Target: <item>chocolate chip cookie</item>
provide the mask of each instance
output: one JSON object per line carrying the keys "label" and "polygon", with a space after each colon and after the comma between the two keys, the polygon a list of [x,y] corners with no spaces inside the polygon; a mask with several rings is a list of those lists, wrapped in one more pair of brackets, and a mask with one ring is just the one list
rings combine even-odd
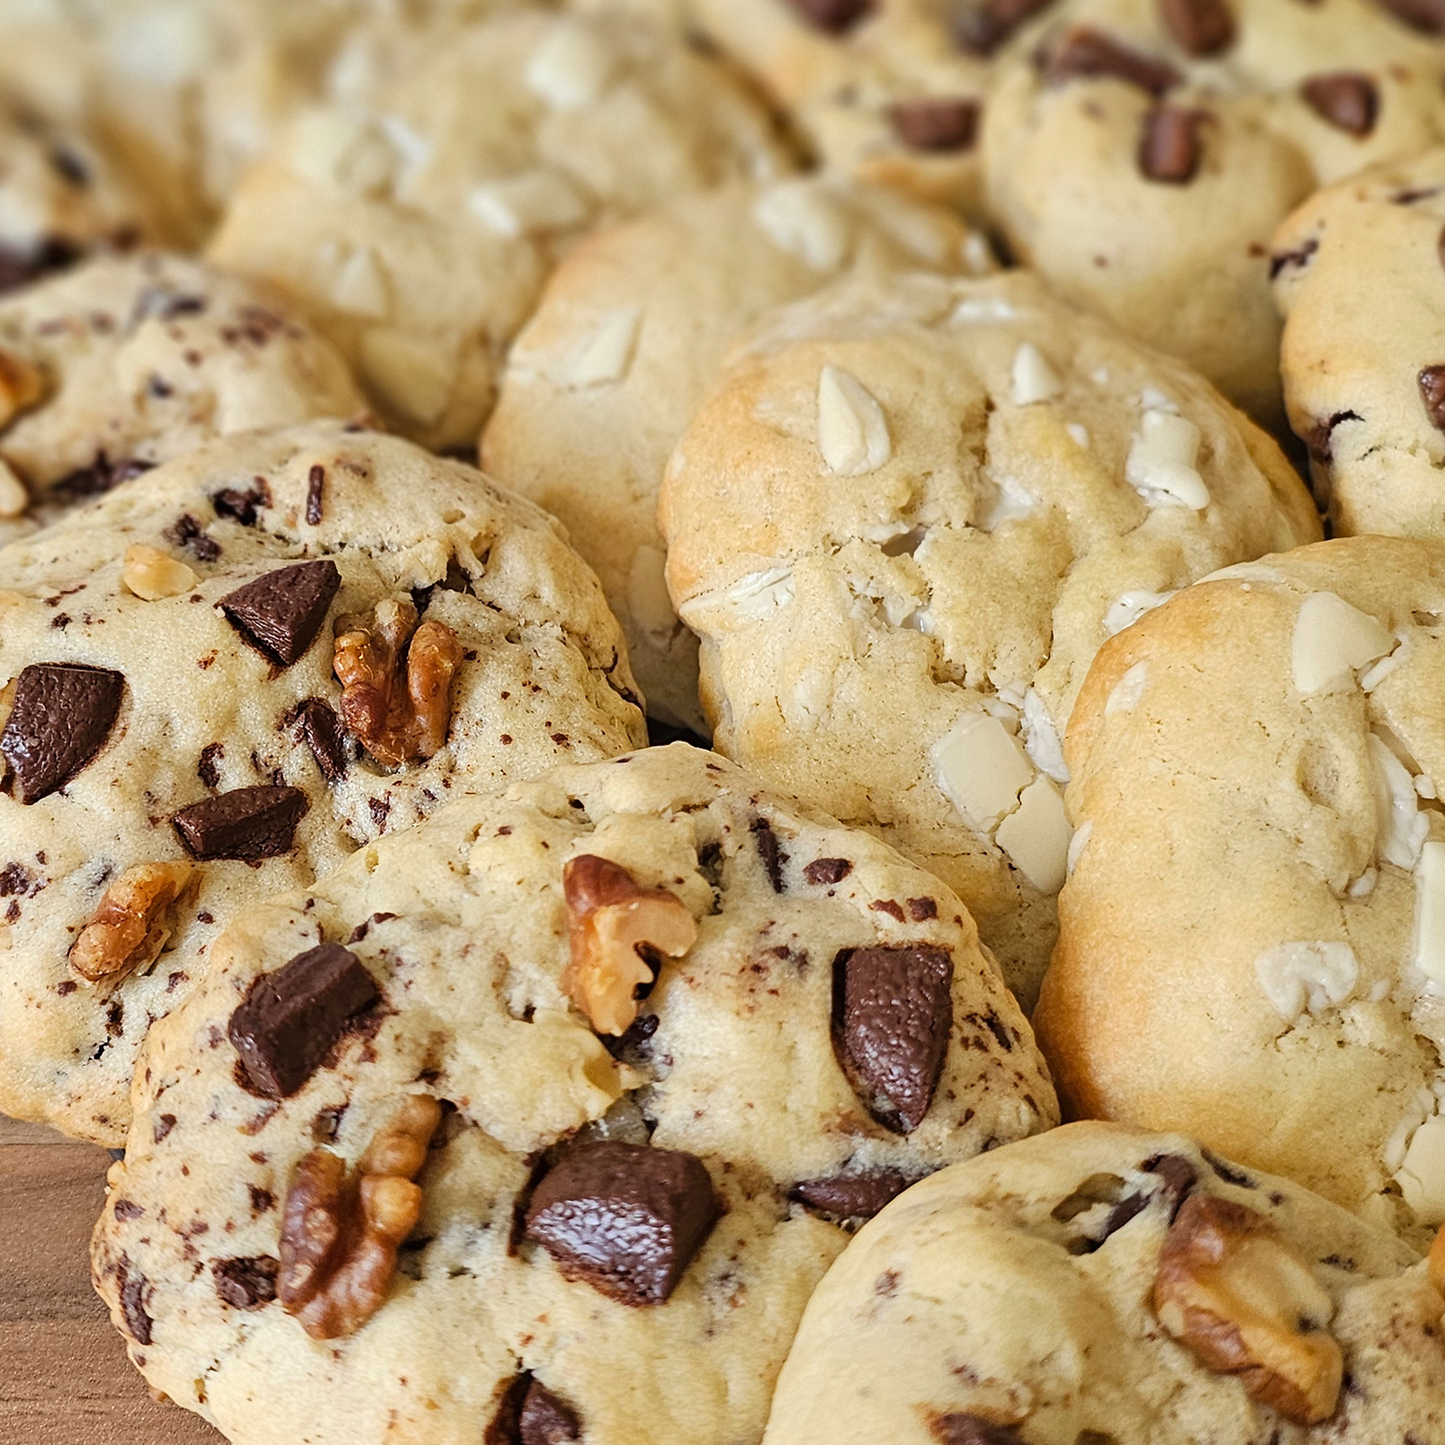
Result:
{"label": "chocolate chip cookie", "polygon": [[1445,1352],[1438,1329],[1445,1275],[1390,1235],[1295,1185],[1222,1160],[1183,1137],[1080,1122],[954,1166],[925,1181],[891,1204],[850,1246],[813,1295],[779,1384],[765,1445],[812,1445],[823,1420],[837,1445],[1195,1445],[1199,1442],[1432,1442],[1445,1441]]}
{"label": "chocolate chip cookie", "polygon": [[654,716],[701,731],[706,728],[697,699],[696,638],[678,619],[666,594],[663,545],[655,524],[657,493],[669,455],[737,335],[772,307],[814,292],[842,274],[859,269],[988,270],[992,264],[987,244],[947,214],[874,188],[811,177],[725,188],[680,200],[629,224],[599,233],[574,249],[555,272],[533,318],[512,348],[497,407],[482,441],[482,466],[559,516],[594,569],[627,635],[633,665]]}
{"label": "chocolate chip cookie", "polygon": [[1020,273],[976,281],[914,276],[857,281],[775,314],[745,342],[682,438],[664,485],[660,520],[669,543],[668,580],[681,617],[701,636],[702,697],[721,751],[845,820],[874,828],[960,892],[1020,997],[1031,1004],[1055,937],[1055,895],[1064,879],[1070,834],[1060,788],[1069,778],[1059,741],[1095,649],[1163,596],[1219,566],[1318,538],[1319,522],[1303,485],[1273,443],[1196,374],[1053,299],[1033,277]]}
{"label": "chocolate chip cookie", "polygon": [[1186,1131],[1249,1165],[1288,1175],[1366,1216],[1419,1234],[1445,1222],[1445,1080],[1439,996],[1445,965],[1445,545],[1372,537],[1337,540],[1227,571],[1184,592],[1102,649],[1079,697],[1067,741],[1076,865],[1060,900],[1061,934],[1035,1022],[1076,1113]]}
{"label": "chocolate chip cookie", "polygon": [[162,466],[0,554],[0,983],[0,1108],[111,1145],[125,1139],[129,1077],[145,1030],[201,981],[218,931],[276,889],[302,886],[382,833],[408,826],[460,792],[494,790],[564,759],[605,758],[645,739],[621,637],[595,581],[550,518],[467,467],[432,457],[411,444],[329,423],[221,440]]}
{"label": "chocolate chip cookie", "polygon": [[464,799],[408,833],[380,839],[313,887],[255,907],[212,945],[205,983],[152,1031],[137,1075],[135,1120],[94,1241],[95,1278],[134,1359],[154,1387],[215,1422],[237,1444],[305,1438],[315,1442],[585,1440],[605,1445],[736,1445],[761,1439],[774,1380],[809,1294],[854,1227],[920,1175],[1056,1122],[1052,1090],[1025,1023],[954,895],[879,841],[780,798],[714,755],[679,743],[603,763],[562,767],[497,799]]}

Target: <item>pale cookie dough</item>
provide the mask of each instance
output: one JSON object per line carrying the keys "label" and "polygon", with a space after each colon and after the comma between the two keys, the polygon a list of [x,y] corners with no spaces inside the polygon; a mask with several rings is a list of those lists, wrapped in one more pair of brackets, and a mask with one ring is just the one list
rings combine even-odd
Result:
{"label": "pale cookie dough", "polygon": [[530,314],[565,242],[598,225],[726,180],[775,174],[789,164],[759,103],[719,64],[690,49],[663,24],[624,14],[577,17],[528,12],[496,17],[413,49],[406,72],[342,103],[307,113],[241,186],[211,249],[215,260],[283,285],[342,347],[389,425],[436,448],[472,447],[491,408],[505,349]]}
{"label": "pale cookie dough", "polygon": [[701,637],[702,697],[721,751],[845,820],[869,826],[940,875],[962,895],[1020,997],[1031,1004],[1056,933],[1055,904],[1069,840],[1060,787],[1067,778],[1059,743],[1076,692],[1099,644],[1164,595],[1226,564],[1318,538],[1319,524],[1305,489],[1274,444],[1191,371],[1052,299],[1034,278],[1019,273],[975,282],[922,276],[856,282],[778,313],[743,346],[682,439],[664,485],[660,520],[670,546],[667,577],[681,616]]}
{"label": "pale cookie dough", "polygon": [[989,209],[1018,260],[1040,270],[1057,290],[1197,367],[1231,398],[1270,425],[1280,419],[1279,323],[1269,295],[1270,239],[1280,221],[1319,185],[1445,137],[1445,44],[1414,33],[1373,0],[1170,0],[1088,0],[1052,14],[1039,42],[1003,65],[983,120],[983,151]]}
{"label": "pale cookie dough", "polygon": [[1236,568],[1187,591],[1103,648],[1078,699],[1068,738],[1070,812],[1078,827],[1073,872],[1060,900],[1061,934],[1036,1021],[1075,1113],[1189,1132],[1245,1163],[1288,1175],[1368,1217],[1418,1233],[1445,1221],[1445,810],[1445,546],[1417,541],[1354,537]]}
{"label": "pale cookie dough", "polygon": [[0,543],[216,436],[326,417],[364,418],[368,406],[335,348],[311,329],[273,289],[180,256],[151,252],[93,259],[60,276],[0,297]]}
{"label": "pale cookie dough", "polygon": [[1441,1336],[1441,1275],[1391,1235],[1287,1181],[1238,1168],[1182,1137],[1079,1122],[954,1166],[911,1189],[862,1230],[813,1295],[779,1383],[765,1445],[815,1445],[823,1419],[831,1445],[1219,1445],[1438,1444],[1445,1439],[1445,1350]]}
{"label": "pale cookie dough", "polygon": [[[407,834],[380,840],[313,887],[256,908],[215,944],[207,983],[153,1031],[135,1084],[136,1118],[94,1241],[96,1281],[150,1385],[217,1424],[236,1445],[305,1439],[313,1445],[584,1441],[591,1445],[757,1445],[776,1376],[808,1296],[857,1223],[918,1176],[1055,1123],[1054,1095],[1027,1028],[954,895],[882,843],[774,795],[714,755],[678,743],[605,763],[561,768],[500,798],[462,801]],[[418,1119],[405,1168],[421,1188],[385,1181],[409,1206],[388,1236],[402,1248],[355,1261],[353,1233],[308,1281],[296,1271],[308,1179],[358,1163],[381,1186],[378,1138],[404,1110]],[[579,1004],[591,979],[625,968],[610,1035]],[[574,880],[596,867],[619,874],[623,891],[591,913]],[[851,1074],[858,1042],[892,1103]],[[364,1279],[360,1306],[344,1298],[347,1280]],[[302,989],[320,964],[330,983]]]}
{"label": "pale cookie dough", "polygon": [[631,660],[653,716],[705,732],[697,694],[697,640],[679,621],[667,596],[663,545],[655,523],[657,493],[669,456],[736,336],[772,307],[808,295],[853,269],[924,269],[985,272],[993,266],[986,243],[944,213],[878,190],[813,177],[730,187],[689,198],[579,244],[553,275],[536,313],[514,345],[481,450],[483,468],[557,515],[598,575],[628,638]]}
{"label": "pale cookie dough", "polygon": [[[549,517],[462,464],[437,459],[398,439],[317,424],[216,442],[163,466],[0,554],[0,831],[0,1108],[109,1145],[123,1141],[129,1116],[126,1091],[146,1025],[182,1000],[199,978],[217,931],[272,891],[304,885],[382,832],[407,827],[460,791],[491,791],[564,760],[606,758],[645,739],[621,638],[596,582]],[[167,869],[194,860],[180,900],[165,895]]]}
{"label": "pale cookie dough", "polygon": [[1328,508],[1337,534],[1391,534],[1445,540],[1445,260],[1441,247],[1445,215],[1445,149],[1434,149],[1403,163],[1378,168],[1319,193],[1291,216],[1273,239],[1274,296],[1286,320],[1281,354],[1285,397],[1291,425],[1309,447],[1316,491]]}

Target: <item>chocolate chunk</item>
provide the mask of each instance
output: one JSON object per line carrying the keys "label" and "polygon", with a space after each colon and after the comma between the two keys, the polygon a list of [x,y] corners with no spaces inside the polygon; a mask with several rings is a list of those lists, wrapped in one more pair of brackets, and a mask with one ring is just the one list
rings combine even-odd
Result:
{"label": "chocolate chunk", "polygon": [[46,663],[25,666],[17,680],[12,709],[0,738],[0,752],[10,767],[22,804],[32,804],[63,787],[90,763],[109,737],[118,713],[124,689],[124,675],[112,670],[74,664]]}
{"label": "chocolate chunk", "polygon": [[1023,1438],[1014,1427],[993,1422],[975,1414],[960,1412],[951,1412],[933,1419],[930,1430],[941,1445],[1023,1445]]}
{"label": "chocolate chunk", "polygon": [[334,710],[323,699],[312,697],[300,703],[293,714],[293,720],[298,724],[300,736],[311,752],[324,778],[329,782],[337,781],[346,774],[348,762],[339,721]]}
{"label": "chocolate chunk", "polygon": [[218,516],[228,517],[247,527],[255,526],[259,509],[270,506],[272,502],[269,486],[264,478],[258,477],[250,489],[228,488],[215,495],[212,500],[212,505]]}
{"label": "chocolate chunk", "polygon": [[180,809],[171,820],[188,852],[203,860],[255,860],[285,855],[293,848],[295,829],[309,807],[305,793],[291,786],[262,785],[234,790]]}
{"label": "chocolate chunk", "polygon": [[205,528],[198,518],[190,514],[184,514],[162,535],[174,544],[188,550],[199,560],[208,562],[216,560],[221,554],[222,547],[206,534]]}
{"label": "chocolate chunk", "polygon": [[910,1181],[895,1171],[878,1171],[866,1173],[844,1174],[802,1181],[794,1186],[793,1195],[804,1203],[824,1212],[850,1218],[872,1218],[908,1186]]}
{"label": "chocolate chunk", "polygon": [[565,1445],[582,1439],[581,1421],[575,1411],[540,1383],[533,1379],[522,1402],[518,1422],[518,1445]]}
{"label": "chocolate chunk", "polygon": [[1143,1171],[1158,1175],[1162,1185],[1156,1190],[1141,1190],[1121,1200],[1108,1217],[1099,1245],[1151,1205],[1161,1201],[1167,1205],[1170,1223],[1197,1180],[1197,1173],[1191,1162],[1177,1155],[1159,1155],[1141,1165]]}
{"label": "chocolate chunk", "polygon": [[319,525],[323,516],[323,498],[326,475],[324,467],[314,464],[309,470],[305,514],[308,525],[315,526]]}
{"label": "chocolate chunk", "polygon": [[1166,26],[1182,48],[1191,56],[1202,57],[1218,54],[1233,43],[1236,33],[1234,17],[1226,0],[1160,0],[1160,12]]}
{"label": "chocolate chunk", "polygon": [[938,909],[936,900],[928,896],[909,898],[907,902],[908,912],[913,921],[923,922],[938,917]]}
{"label": "chocolate chunk", "polygon": [[949,98],[936,97],[897,103],[891,108],[890,117],[894,131],[905,146],[918,151],[941,152],[964,151],[972,148],[976,142],[981,109],[980,101],[970,98]]}
{"label": "chocolate chunk", "polygon": [[214,742],[207,745],[201,752],[197,767],[198,779],[209,789],[216,789],[219,785],[219,762],[224,756],[224,745],[218,742]]}
{"label": "chocolate chunk", "polygon": [[245,638],[283,668],[296,662],[312,645],[340,584],[340,575],[333,561],[323,560],[295,564],[264,575],[223,597],[218,604],[230,622]]}
{"label": "chocolate chunk", "polygon": [[55,483],[53,489],[68,500],[77,501],[101,495],[151,469],[154,463],[137,459],[123,459],[112,463],[104,449],[97,451],[91,465],[68,472]]}
{"label": "chocolate chunk", "polygon": [[230,1016],[228,1035],[251,1087],[263,1096],[275,1099],[292,1096],[304,1085],[338,1039],[348,1018],[373,1005],[380,996],[375,980],[354,954],[336,944],[324,944],[299,954],[280,969],[254,979],[245,999]]}
{"label": "chocolate chunk", "polygon": [[23,248],[6,245],[0,247],[0,295],[29,284],[38,279],[71,266],[83,256],[81,249],[69,241],[59,238],[50,238],[33,247]]}
{"label": "chocolate chunk", "polygon": [[751,825],[752,836],[774,892],[781,895],[785,889],[783,870],[788,860],[788,854],[782,848],[768,820],[758,817]]}
{"label": "chocolate chunk", "polygon": [[838,884],[851,872],[853,865],[850,860],[839,858],[822,858],[810,862],[804,869],[804,879],[811,886],[824,886]]}
{"label": "chocolate chunk", "polygon": [[878,1121],[896,1132],[909,1133],[921,1123],[931,1104],[951,1036],[953,962],[949,952],[932,946],[863,947],[839,953],[834,965],[834,1024],[836,1043],[853,1086]]}
{"label": "chocolate chunk", "polygon": [[279,1263],[275,1256],[247,1257],[215,1260],[211,1266],[216,1293],[222,1302],[235,1308],[249,1310],[268,1304],[275,1298],[275,1286]]}
{"label": "chocolate chunk", "polygon": [[525,1214],[525,1237],[549,1250],[565,1277],[585,1282],[608,1297],[631,1306],[647,1306],[666,1302],[713,1226],[719,1212],[708,1172],[702,1161],[689,1153],[607,1141],[578,1146],[566,1152],[538,1183]]}
{"label": "chocolate chunk", "polygon": [[973,54],[985,57],[992,55],[1020,26],[1052,4],[1054,0],[986,0],[983,4],[963,9],[952,22],[954,39],[961,48]]}
{"label": "chocolate chunk", "polygon": [[1272,282],[1286,269],[1305,266],[1319,250],[1319,241],[1314,238],[1309,238],[1294,251],[1276,253],[1271,257],[1270,268],[1270,278]]}
{"label": "chocolate chunk", "polygon": [[1077,27],[1063,35],[1043,56],[1044,75],[1048,83],[1055,85],[1082,78],[1094,79],[1111,78],[1136,86],[1156,96],[1161,95],[1181,82],[1182,76],[1172,65],[1143,55],[1120,44],[1101,32],[1088,27]]}
{"label": "chocolate chunk", "polygon": [[1445,0],[1380,0],[1385,8],[1410,27],[1428,34],[1445,35]]}
{"label": "chocolate chunk", "polygon": [[1357,73],[1337,73],[1308,79],[1301,84],[1301,94],[1309,106],[1326,121],[1351,135],[1363,137],[1372,133],[1378,116],[1379,102],[1377,86],[1370,76]]}
{"label": "chocolate chunk", "polygon": [[1438,430],[1445,432],[1445,363],[1424,368],[1419,374],[1418,381],[1420,394],[1431,423]]}
{"label": "chocolate chunk", "polygon": [[1153,108],[1145,118],[1138,154],[1139,167],[1145,177],[1155,182],[1184,185],[1193,180],[1198,171],[1202,156],[1200,129],[1205,113],[1164,104]]}
{"label": "chocolate chunk", "polygon": [[793,9],[819,29],[831,34],[841,34],[847,32],[874,10],[875,0],[790,0]]}
{"label": "chocolate chunk", "polygon": [[138,1273],[130,1273],[128,1261],[123,1261],[121,1268],[121,1282],[120,1297],[122,1313],[127,1331],[135,1342],[146,1347],[151,1344],[153,1320],[146,1308],[146,1296],[150,1286],[145,1277]]}
{"label": "chocolate chunk", "polygon": [[1217,1177],[1233,1186],[1252,1190],[1258,1188],[1256,1180],[1246,1172],[1234,1166],[1205,1149],[1201,1151],[1203,1157]]}

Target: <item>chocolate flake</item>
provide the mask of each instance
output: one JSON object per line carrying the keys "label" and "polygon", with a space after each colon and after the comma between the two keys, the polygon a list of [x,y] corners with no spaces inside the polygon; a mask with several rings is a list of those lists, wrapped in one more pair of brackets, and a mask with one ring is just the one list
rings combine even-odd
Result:
{"label": "chocolate flake", "polygon": [[303,791],[290,786],[262,785],[230,791],[179,810],[171,820],[188,852],[202,860],[255,860],[285,855],[294,847],[294,831],[310,805]]}
{"label": "chocolate flake", "polygon": [[314,642],[341,581],[336,565],[328,559],[295,564],[264,575],[228,594],[217,603],[233,627],[257,648],[283,668],[296,662]]}
{"label": "chocolate flake", "polygon": [[12,709],[0,737],[0,751],[13,774],[21,804],[33,804],[66,785],[90,763],[108,739],[118,714],[124,689],[123,673],[107,669],[64,663],[44,663],[25,666],[17,680]]}
{"label": "chocolate flake", "polygon": [[1377,86],[1370,76],[1358,73],[1337,73],[1306,79],[1301,86],[1301,94],[1309,106],[1328,123],[1356,137],[1366,137],[1373,131],[1378,117],[1379,99]]}

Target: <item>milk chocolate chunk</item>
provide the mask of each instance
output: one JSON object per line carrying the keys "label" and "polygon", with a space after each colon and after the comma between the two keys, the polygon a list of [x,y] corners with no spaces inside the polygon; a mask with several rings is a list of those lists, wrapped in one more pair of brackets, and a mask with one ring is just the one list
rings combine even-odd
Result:
{"label": "milk chocolate chunk", "polygon": [[788,861],[788,854],[782,847],[768,820],[760,817],[751,824],[751,833],[773,890],[778,895],[785,891],[784,869]]}
{"label": "milk chocolate chunk", "polygon": [[336,565],[327,559],[295,564],[266,574],[228,594],[218,604],[231,624],[252,644],[282,667],[292,665],[305,653],[315,639],[341,581]]}
{"label": "milk chocolate chunk", "polygon": [[1154,95],[1161,95],[1181,82],[1181,73],[1167,62],[1151,58],[1124,46],[1098,30],[1081,26],[1069,31],[1047,50],[1043,57],[1045,78],[1051,84],[1059,84],[1075,79],[1116,79],[1140,88]]}
{"label": "milk chocolate chunk", "polygon": [[1193,180],[1198,171],[1202,155],[1200,128],[1203,117],[1201,112],[1163,104],[1154,108],[1146,117],[1139,147],[1139,167],[1147,179],[1161,183],[1183,185]]}
{"label": "milk chocolate chunk", "polygon": [[793,9],[819,29],[832,34],[841,34],[851,29],[874,10],[875,0],[788,0]]}
{"label": "milk chocolate chunk", "polygon": [[1418,382],[1421,397],[1432,425],[1438,430],[1445,432],[1445,364],[1427,366],[1419,373]]}
{"label": "milk chocolate chunk", "polygon": [[12,773],[19,802],[30,805],[63,787],[89,764],[108,738],[117,717],[124,689],[124,677],[118,671],[76,664],[44,663],[24,667],[17,680],[13,706],[0,739],[0,752]]}
{"label": "milk chocolate chunk", "polygon": [[293,716],[298,726],[300,735],[312,754],[324,778],[329,782],[337,781],[346,773],[348,761],[342,739],[340,721],[331,706],[322,699],[313,697],[305,700],[298,706]]}
{"label": "milk chocolate chunk", "polygon": [[1000,1424],[974,1414],[962,1412],[951,1412],[932,1421],[931,1430],[940,1445],[1023,1445],[1023,1438],[1014,1427]]}
{"label": "milk chocolate chunk", "polygon": [[866,1173],[842,1174],[803,1181],[794,1186],[793,1195],[804,1203],[825,1212],[851,1218],[871,1218],[908,1187],[909,1180],[896,1171],[878,1171]]}
{"label": "milk chocolate chunk", "polygon": [[291,786],[262,785],[230,791],[184,808],[173,815],[172,822],[188,852],[202,860],[253,860],[281,856],[291,851],[296,827],[309,806],[304,792]]}
{"label": "milk chocolate chunk", "polygon": [[952,22],[953,35],[959,47],[970,53],[985,57],[992,55],[1025,22],[1052,4],[1054,0],[984,0],[983,4],[963,9]]}
{"label": "milk chocolate chunk", "polygon": [[1180,46],[1193,57],[1207,57],[1220,53],[1233,43],[1236,33],[1234,16],[1226,0],[1160,0],[1160,12],[1165,24]]}
{"label": "milk chocolate chunk", "polygon": [[565,1153],[537,1184],[526,1212],[524,1237],[547,1249],[565,1277],[587,1283],[606,1296],[629,1306],[648,1306],[666,1302],[714,1225],[719,1209],[704,1162],[689,1153],[607,1141],[578,1146]]}
{"label": "milk chocolate chunk", "polygon": [[1383,6],[1404,23],[1415,29],[1428,34],[1445,35],[1445,0],[1382,0]]}
{"label": "milk chocolate chunk", "polygon": [[905,146],[917,151],[938,152],[963,151],[972,148],[976,141],[981,110],[980,104],[976,99],[936,97],[896,103],[890,113],[894,131]]}
{"label": "milk chocolate chunk", "polygon": [[128,1260],[123,1260],[120,1298],[123,1317],[127,1331],[137,1344],[149,1346],[152,1342],[152,1328],[154,1322],[146,1307],[146,1300],[151,1286],[143,1274],[131,1273]]}
{"label": "milk chocolate chunk", "polygon": [[838,1044],[853,1086],[878,1121],[896,1132],[907,1133],[918,1127],[927,1114],[943,1066],[952,1026],[953,960],[947,951],[931,946],[865,947],[841,953],[835,963],[834,1008]]}
{"label": "milk chocolate chunk", "polygon": [[307,1081],[335,1043],[348,1019],[375,1003],[380,996],[375,980],[354,954],[339,945],[325,944],[301,953],[279,969],[257,978],[231,1017],[227,1031],[250,1085],[265,1098],[286,1098],[296,1093]]}
{"label": "milk chocolate chunk", "polygon": [[1379,102],[1377,85],[1369,75],[1356,73],[1338,73],[1306,79],[1301,86],[1301,94],[1309,106],[1326,121],[1349,134],[1359,137],[1367,136],[1373,131],[1378,116]]}
{"label": "milk chocolate chunk", "polygon": [[561,1445],[582,1440],[581,1421],[573,1409],[539,1382],[533,1379],[522,1402],[518,1423],[518,1445]]}
{"label": "milk chocolate chunk", "polygon": [[839,858],[822,858],[811,861],[804,869],[805,882],[813,886],[825,886],[839,883],[851,872],[853,865],[850,860]]}
{"label": "milk chocolate chunk", "polygon": [[235,1308],[248,1310],[258,1308],[275,1299],[275,1286],[279,1263],[274,1256],[255,1257],[218,1260],[211,1265],[215,1291],[222,1302]]}

